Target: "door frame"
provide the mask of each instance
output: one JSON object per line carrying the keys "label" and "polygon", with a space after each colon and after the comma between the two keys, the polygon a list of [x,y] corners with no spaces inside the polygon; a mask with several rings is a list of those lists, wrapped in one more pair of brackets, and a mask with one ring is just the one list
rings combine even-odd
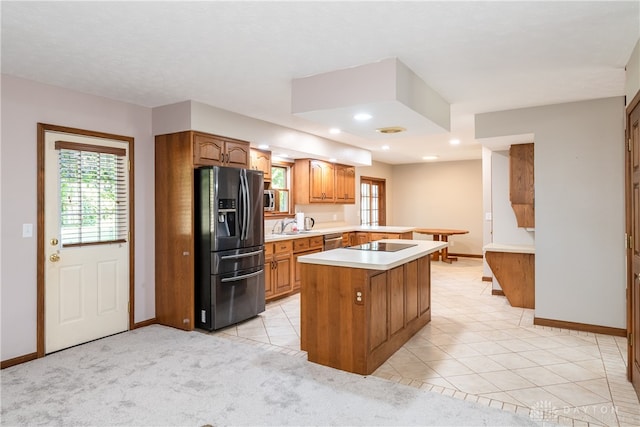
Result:
{"label": "door frame", "polygon": [[625,113],[625,193],[626,215],[626,233],[628,241],[627,246],[627,272],[626,285],[627,293],[626,297],[627,301],[627,346],[628,354],[627,373],[628,379],[633,385],[633,350],[631,338],[631,333],[635,337],[640,331],[634,331],[633,312],[633,295],[632,288],[634,284],[633,259],[633,248],[631,243],[634,239],[632,235],[633,213],[632,184],[632,147],[630,146],[631,134],[631,115],[635,108],[640,108],[640,89],[627,107]]}
{"label": "door frame", "polygon": [[45,135],[47,131],[68,133],[90,137],[122,141],[128,144],[129,170],[129,233],[129,302],[128,306],[129,320],[128,330],[134,329],[134,297],[135,269],[134,260],[135,246],[134,217],[134,138],[120,135],[41,123],[37,123],[37,130],[37,358],[45,357],[45,237],[44,233],[45,211]]}

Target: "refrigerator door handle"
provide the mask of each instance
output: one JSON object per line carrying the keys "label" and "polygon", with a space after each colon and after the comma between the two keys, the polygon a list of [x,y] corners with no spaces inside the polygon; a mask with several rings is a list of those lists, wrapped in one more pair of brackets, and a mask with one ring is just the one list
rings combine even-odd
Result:
{"label": "refrigerator door handle", "polygon": [[251,273],[239,276],[237,276],[229,278],[225,278],[221,279],[221,283],[226,283],[230,282],[239,281],[248,278],[254,277],[263,273],[264,271],[262,268],[261,270]]}
{"label": "refrigerator door handle", "polygon": [[242,214],[242,223],[241,240],[246,240],[248,237],[248,226],[247,213],[248,195],[247,186],[248,188],[246,173],[246,169],[241,169],[240,172],[241,183],[242,199],[241,216]]}
{"label": "refrigerator door handle", "polygon": [[235,259],[239,258],[248,257],[261,254],[264,251],[260,250],[257,250],[259,251],[254,251],[235,255],[231,255],[223,256],[219,259],[224,260]]}
{"label": "refrigerator door handle", "polygon": [[246,217],[245,230],[246,228],[245,235],[245,239],[249,240],[249,229],[252,222],[251,217],[251,212],[252,210],[250,205],[252,201],[250,195],[249,183],[249,179],[247,175],[247,170],[243,168],[245,183],[245,191],[246,205],[245,203],[246,214],[245,219]]}

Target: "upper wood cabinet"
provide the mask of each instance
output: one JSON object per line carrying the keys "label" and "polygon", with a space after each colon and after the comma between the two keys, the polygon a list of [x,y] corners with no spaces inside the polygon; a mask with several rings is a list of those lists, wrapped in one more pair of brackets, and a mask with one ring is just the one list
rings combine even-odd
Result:
{"label": "upper wood cabinet", "polygon": [[226,166],[244,168],[249,168],[250,162],[250,146],[249,142],[213,135],[196,132],[191,132],[193,136],[194,165],[199,166]]}
{"label": "upper wood cabinet", "polygon": [[335,192],[336,202],[347,204],[355,203],[355,167],[343,165],[336,165],[335,170]]}
{"label": "upper wood cabinet", "polygon": [[340,165],[313,159],[299,159],[295,161],[294,175],[295,183],[295,192],[294,199],[296,204],[325,203],[355,203],[355,168],[351,166]]}
{"label": "upper wood cabinet", "polygon": [[509,151],[510,165],[510,199],[517,221],[519,227],[533,228],[535,225],[535,218],[534,201],[535,197],[534,188],[534,143],[516,144],[511,146]]}
{"label": "upper wood cabinet", "polygon": [[264,172],[264,180],[269,181],[271,180],[271,152],[251,148],[250,153],[251,161],[250,168],[254,170],[258,170]]}

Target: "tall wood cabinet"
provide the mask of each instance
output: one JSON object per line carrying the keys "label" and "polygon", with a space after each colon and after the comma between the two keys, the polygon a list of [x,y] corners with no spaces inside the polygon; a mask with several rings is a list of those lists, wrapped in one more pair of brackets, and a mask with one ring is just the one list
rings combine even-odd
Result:
{"label": "tall wood cabinet", "polygon": [[534,201],[535,197],[534,190],[534,143],[512,145],[509,150],[510,168],[510,199],[516,218],[519,227],[531,228],[535,227],[535,218]]}
{"label": "tall wood cabinet", "polygon": [[221,164],[228,166],[248,167],[249,159],[249,143],[193,131],[184,132],[155,136],[155,230],[156,316],[158,323],[185,330],[193,330],[194,324],[194,167]]}

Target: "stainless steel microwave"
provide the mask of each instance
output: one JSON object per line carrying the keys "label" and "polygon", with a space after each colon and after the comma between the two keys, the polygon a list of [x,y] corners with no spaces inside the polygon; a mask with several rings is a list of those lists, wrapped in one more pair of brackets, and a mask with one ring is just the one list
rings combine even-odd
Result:
{"label": "stainless steel microwave", "polygon": [[275,209],[275,201],[276,195],[274,190],[265,189],[264,191],[264,195],[263,200],[264,211],[274,211]]}

